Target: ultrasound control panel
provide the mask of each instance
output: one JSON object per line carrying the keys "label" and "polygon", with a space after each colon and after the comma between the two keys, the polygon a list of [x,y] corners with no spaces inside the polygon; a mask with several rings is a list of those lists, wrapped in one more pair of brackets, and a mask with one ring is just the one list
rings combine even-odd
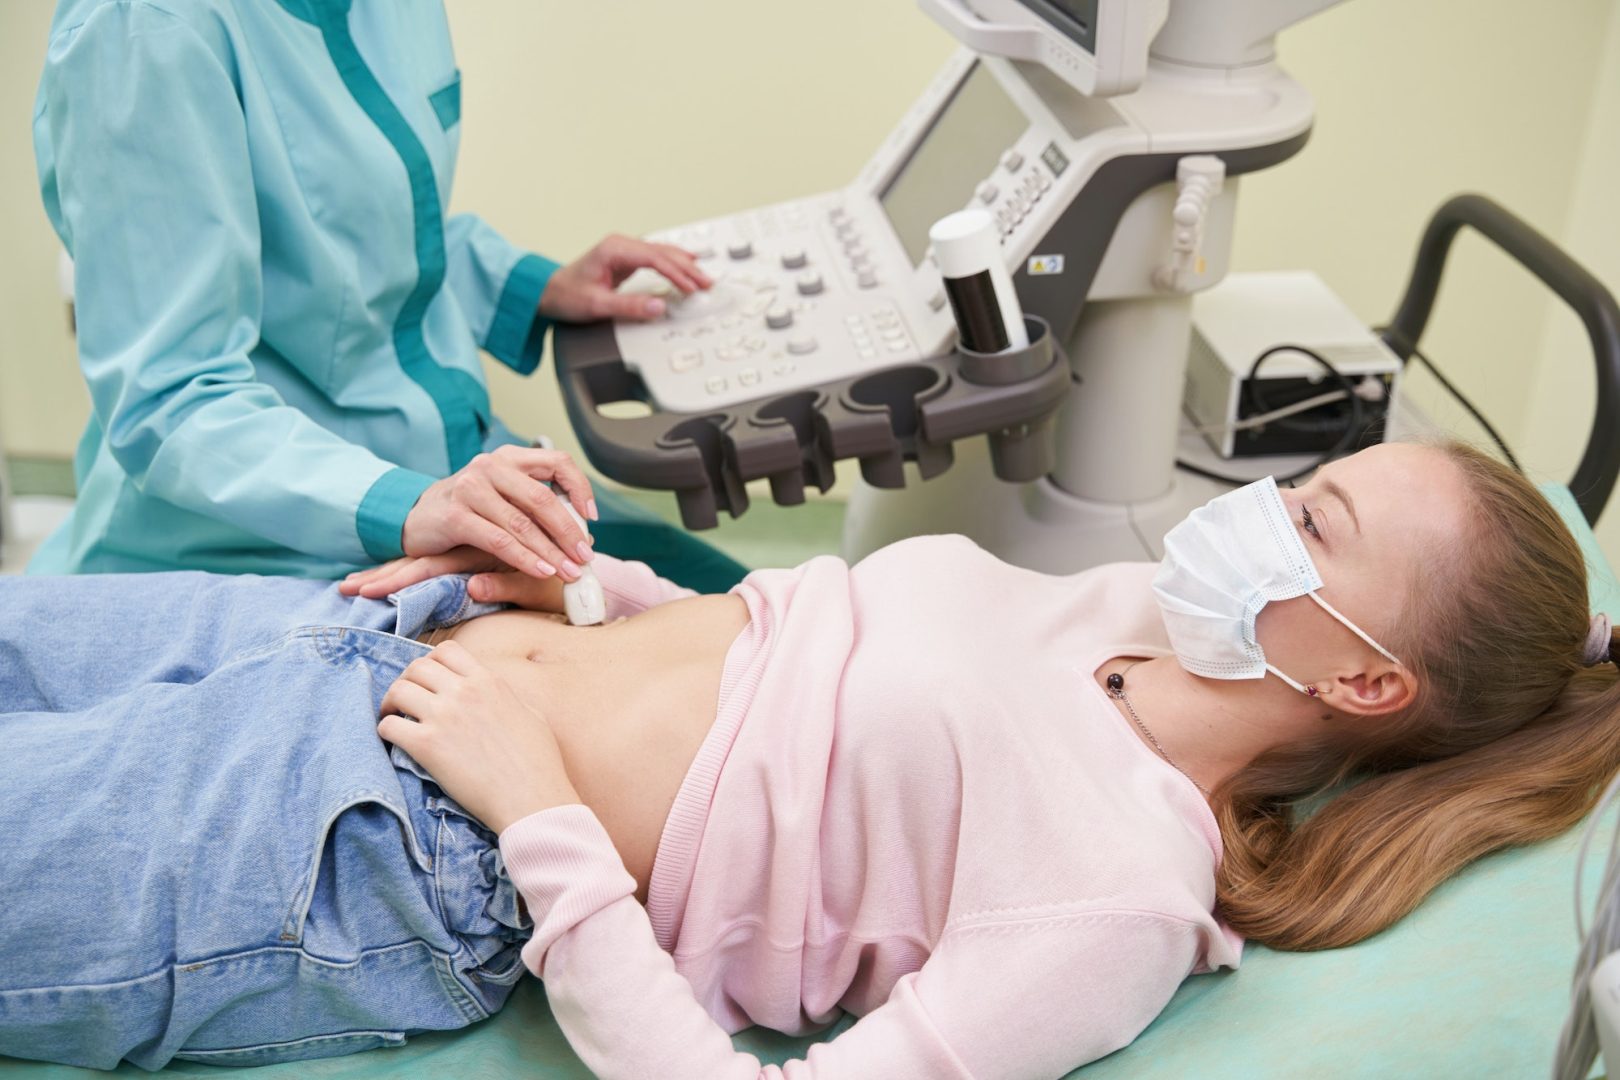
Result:
{"label": "ultrasound control panel", "polygon": [[[660,406],[670,411],[697,412],[765,395],[792,391],[882,365],[920,357],[923,345],[893,286],[902,269],[838,197],[824,197],[768,207],[651,236],[692,251],[715,283],[710,290],[685,296],[656,274],[642,270],[624,288],[663,297],[669,307],[666,318],[643,324],[620,323],[616,331],[627,367],[639,374]],[[941,288],[928,301],[937,310],[946,302]]]}

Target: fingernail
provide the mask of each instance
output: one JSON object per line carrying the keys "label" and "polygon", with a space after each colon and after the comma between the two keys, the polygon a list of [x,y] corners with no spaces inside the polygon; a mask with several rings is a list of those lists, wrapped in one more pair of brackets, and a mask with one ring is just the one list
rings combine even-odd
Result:
{"label": "fingernail", "polygon": [[561,568],[564,576],[571,579],[579,577],[581,572],[579,566],[568,559],[564,559],[561,564]]}
{"label": "fingernail", "polygon": [[536,564],[539,571],[543,576],[551,576],[557,574],[557,568],[553,566],[544,560],[537,560]]}
{"label": "fingernail", "polygon": [[656,298],[652,298],[645,303],[644,309],[649,317],[657,317],[665,314],[666,306],[663,300]]}
{"label": "fingernail", "polygon": [[576,552],[578,553],[581,563],[590,563],[594,557],[594,554],[588,544],[581,540],[576,547]]}
{"label": "fingernail", "polygon": [[587,504],[587,516],[591,521],[595,521],[599,520],[599,514],[596,501],[592,497]]}

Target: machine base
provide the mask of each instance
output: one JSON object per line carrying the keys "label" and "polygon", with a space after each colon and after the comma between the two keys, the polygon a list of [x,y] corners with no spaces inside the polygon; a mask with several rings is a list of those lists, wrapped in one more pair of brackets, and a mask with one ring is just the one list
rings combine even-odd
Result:
{"label": "machine base", "polygon": [[[1047,573],[1065,574],[1116,561],[1158,561],[1164,534],[1192,510],[1231,487],[1181,470],[1174,471],[1170,488],[1157,498],[1131,503],[1104,502],[1077,498],[1055,485],[1049,477],[1021,485],[996,480],[985,444],[978,440],[958,445],[953,469],[928,481],[897,490],[881,491],[861,482],[850,491],[841,554],[852,562],[888,544],[912,536],[939,533],[961,533],[1008,563]],[[1254,479],[1293,472],[1314,460],[1308,455],[1225,461],[1215,457],[1199,435],[1183,436],[1179,447],[1182,458],[1235,477]]]}

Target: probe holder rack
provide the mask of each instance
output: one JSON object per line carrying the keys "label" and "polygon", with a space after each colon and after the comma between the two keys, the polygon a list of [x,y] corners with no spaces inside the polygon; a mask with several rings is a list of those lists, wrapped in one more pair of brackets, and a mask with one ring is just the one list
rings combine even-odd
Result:
{"label": "probe holder rack", "polygon": [[746,482],[765,477],[778,505],[803,503],[807,484],[826,492],[833,484],[836,460],[858,458],[863,478],[876,488],[904,488],[904,461],[915,461],[924,480],[940,474],[953,464],[953,441],[983,434],[989,437],[993,470],[1005,482],[1026,482],[1047,474],[1054,466],[1053,421],[1072,381],[1069,365],[1045,320],[1027,315],[1028,347],[985,355],[959,348],[932,358],[910,361],[817,385],[697,413],[654,412],[638,417],[606,417],[599,407],[626,400],[651,404],[644,382],[623,364],[610,323],[557,327],[554,348],[558,378],[572,425],[590,462],[607,477],[629,485],[674,492],[687,529],[715,527],[720,509],[739,517],[749,506]]}

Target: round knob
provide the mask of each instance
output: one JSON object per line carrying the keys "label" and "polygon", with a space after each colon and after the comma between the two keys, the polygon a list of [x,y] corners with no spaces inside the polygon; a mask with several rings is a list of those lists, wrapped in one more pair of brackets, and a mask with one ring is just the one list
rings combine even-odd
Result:
{"label": "round knob", "polygon": [[781,253],[781,263],[785,269],[798,269],[804,267],[807,262],[807,255],[803,248],[791,248]]}
{"label": "round knob", "polygon": [[774,305],[766,311],[765,318],[767,327],[773,329],[782,329],[791,325],[793,321],[793,313],[788,307],[781,305]]}
{"label": "round knob", "polygon": [[727,249],[730,257],[734,260],[745,260],[752,256],[753,250],[751,242],[745,240],[730,244]]}
{"label": "round knob", "polygon": [[822,292],[824,283],[820,275],[812,270],[799,276],[797,280],[797,288],[799,293],[803,295],[812,295]]}
{"label": "round knob", "polygon": [[786,347],[789,353],[797,355],[804,355],[814,351],[817,347],[817,341],[812,337],[805,336],[791,339]]}

